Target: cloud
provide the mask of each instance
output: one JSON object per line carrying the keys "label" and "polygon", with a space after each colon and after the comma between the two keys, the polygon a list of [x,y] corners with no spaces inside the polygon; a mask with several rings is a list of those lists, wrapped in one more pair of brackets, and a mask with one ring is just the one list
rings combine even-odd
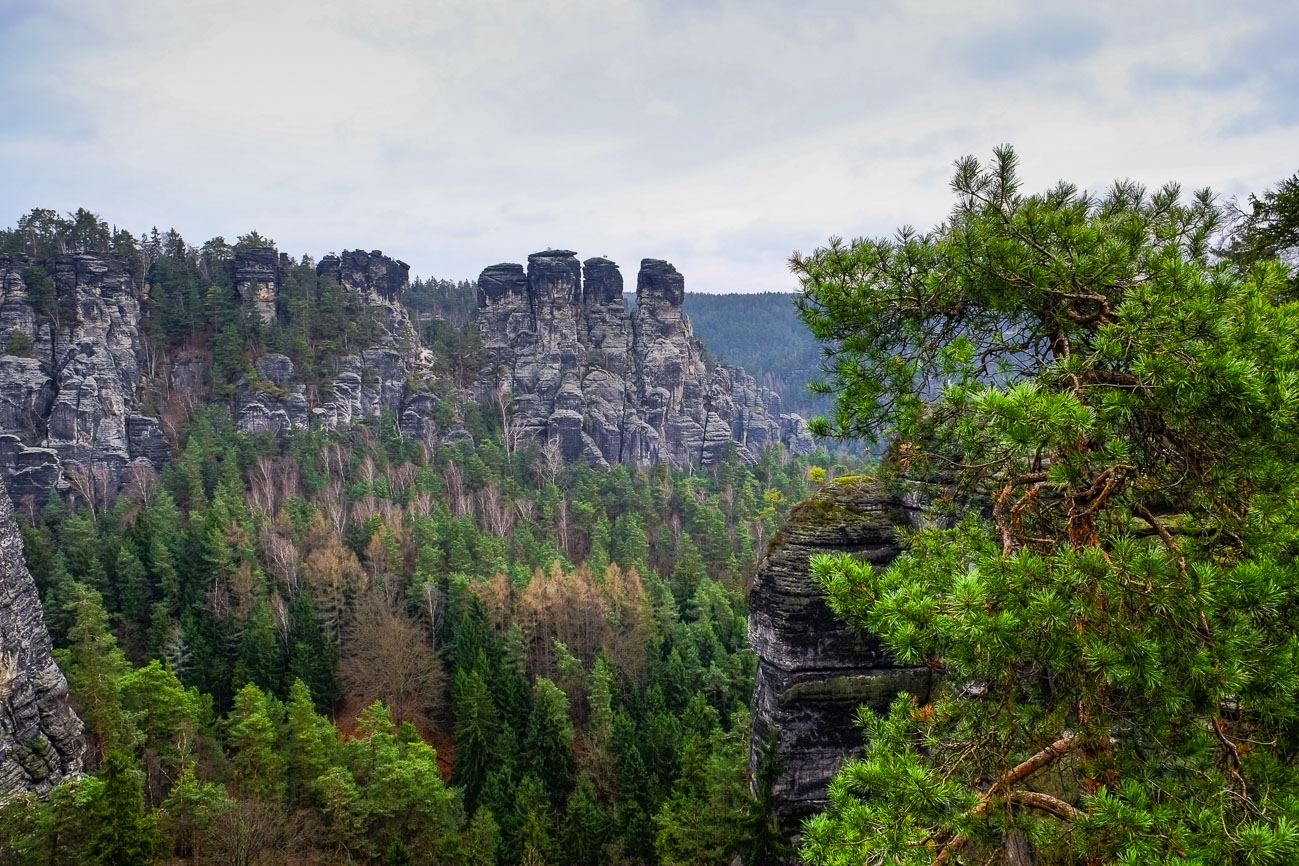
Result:
{"label": "cloud", "polygon": [[1299,113],[1299,77],[1290,47],[1299,33],[1299,13],[1282,3],[1225,11],[1210,3],[1103,3],[1056,13],[1035,4],[817,2],[795,8],[774,0],[646,3],[612,0],[377,2],[226,0],[56,0],[22,3],[1,3],[0,69],[7,84],[0,98],[0,197],[19,213],[32,206],[89,207],[133,231],[176,225],[193,243],[258,227],[295,255],[356,247],[386,249],[426,276],[474,277],[483,266],[550,246],[612,256],[628,273],[646,256],[671,258],[694,289],[792,289],[784,261],[832,235],[888,234],[901,223],[930,227],[948,211],[951,161],[1007,141],[1017,144],[1031,189],[1063,177],[1093,188],[1128,175],[1154,185],[1172,178],[1238,195],[1290,175]]}

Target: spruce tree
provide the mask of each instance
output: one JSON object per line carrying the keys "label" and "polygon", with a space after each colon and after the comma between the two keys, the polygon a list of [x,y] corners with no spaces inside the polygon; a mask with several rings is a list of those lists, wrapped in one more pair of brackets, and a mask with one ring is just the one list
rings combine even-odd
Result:
{"label": "spruce tree", "polygon": [[145,814],[142,787],[130,754],[114,750],[108,753],[100,774],[103,783],[89,809],[89,818],[96,831],[88,850],[93,862],[105,866],[141,866],[152,861],[157,842],[157,835],[153,820]]}
{"label": "spruce tree", "polygon": [[574,731],[568,715],[569,705],[567,696],[550,679],[538,678],[534,687],[532,712],[529,717],[524,746],[532,770],[547,790],[555,803],[562,803],[571,788],[575,764],[572,749]]}
{"label": "spruce tree", "polygon": [[498,743],[501,730],[501,723],[495,703],[485,681],[478,670],[466,671],[462,669],[457,675],[453,689],[452,702],[455,720],[454,731],[455,744],[453,782],[464,787],[466,809],[472,813],[477,804],[479,795],[490,771],[499,762]]}

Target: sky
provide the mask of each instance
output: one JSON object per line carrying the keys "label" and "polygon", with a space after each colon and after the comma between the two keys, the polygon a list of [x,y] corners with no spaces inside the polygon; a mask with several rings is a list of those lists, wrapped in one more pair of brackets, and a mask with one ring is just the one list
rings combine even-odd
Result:
{"label": "sky", "polygon": [[630,288],[641,257],[668,259],[685,275],[688,291],[794,291],[787,259],[838,237],[890,235],[899,225],[934,226],[950,210],[952,162],[969,153],[986,159],[1001,142],[1015,146],[1028,190],[1045,189],[1061,179],[1098,191],[1120,177],[1245,197],[1299,171],[1299,9],[1295,2],[945,2],[625,0],[353,0],[0,0],[0,224],[11,225],[31,207],[92,211],[134,233],[175,226],[192,245],[257,229],[295,257],[356,248],[384,250],[427,278],[473,279],[485,266],[556,247],[617,260]]}

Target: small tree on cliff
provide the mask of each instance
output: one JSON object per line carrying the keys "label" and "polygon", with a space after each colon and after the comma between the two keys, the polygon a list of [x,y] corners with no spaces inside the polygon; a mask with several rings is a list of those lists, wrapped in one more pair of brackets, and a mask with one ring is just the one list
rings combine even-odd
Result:
{"label": "small tree on cliff", "polygon": [[894,437],[892,471],[947,480],[949,498],[986,503],[958,520],[910,533],[905,554],[882,572],[846,557],[817,557],[812,566],[837,614],[879,635],[900,661],[940,668],[944,684],[929,705],[902,696],[884,716],[861,712],[868,743],[864,758],[849,762],[831,785],[831,807],[806,827],[804,855],[815,863],[1289,863],[1299,856],[1299,640],[1294,636],[1299,609],[1299,307],[1287,300],[1285,268],[1275,261],[1256,262],[1246,273],[1208,256],[1219,213],[1207,190],[1185,203],[1173,185],[1152,194],[1127,181],[1096,197],[1063,183],[1040,195],[1021,194],[1013,151],[1005,147],[987,167],[971,157],[960,161],[952,184],[958,200],[947,222],[926,235],[904,228],[891,240],[839,241],[791,263],[803,284],[801,315],[825,346],[837,413],[820,424],[823,434]]}

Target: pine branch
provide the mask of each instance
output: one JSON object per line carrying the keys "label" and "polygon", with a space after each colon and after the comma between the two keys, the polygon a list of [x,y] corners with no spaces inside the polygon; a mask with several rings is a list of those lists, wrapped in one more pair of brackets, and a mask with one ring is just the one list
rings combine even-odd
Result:
{"label": "pine branch", "polygon": [[[1010,792],[1013,786],[1078,746],[1080,741],[1076,735],[1068,735],[1054,742],[1049,746],[1014,767],[998,778],[987,792],[982,795],[981,803],[961,817],[974,818],[987,813],[999,796],[1006,801],[1011,801],[1011,794],[1031,794],[1035,792]],[[967,840],[963,834],[958,834],[950,839],[933,862],[933,866],[944,866],[954,854],[962,848]]]}

